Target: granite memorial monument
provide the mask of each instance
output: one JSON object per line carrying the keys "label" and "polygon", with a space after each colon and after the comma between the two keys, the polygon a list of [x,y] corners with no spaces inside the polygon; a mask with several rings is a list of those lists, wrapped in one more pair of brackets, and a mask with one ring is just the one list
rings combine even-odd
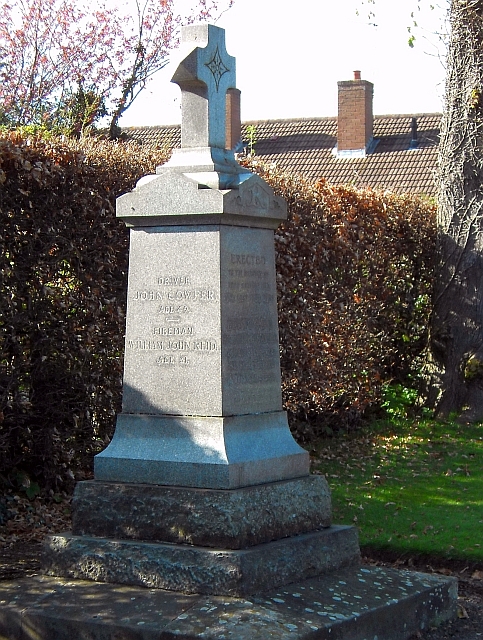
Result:
{"label": "granite memorial monument", "polygon": [[[223,29],[208,25],[194,25],[183,28],[181,60],[173,76],[182,93],[182,145],[165,165],[139,182],[133,191],[118,198],[116,215],[130,227],[130,245],[122,407],[111,444],[95,458],[95,480],[78,483],[73,499],[73,532],[48,537],[45,547],[45,570],[49,575],[212,596],[225,596],[227,610],[245,611],[232,637],[261,637],[279,618],[273,607],[285,607],[280,596],[255,602],[257,594],[285,586],[287,597],[306,603],[298,637],[313,637],[314,630],[329,634],[335,624],[352,638],[405,638],[427,624],[449,618],[454,612],[454,581],[361,568],[356,528],[332,525],[329,487],[324,477],[309,475],[309,455],[292,438],[282,406],[279,355],[274,244],[274,230],[286,216],[286,203],[260,178],[239,165],[232,151],[225,148],[225,94],[235,86],[235,59],[226,53]],[[210,618],[194,608],[191,617],[184,615],[173,622],[173,637],[189,637]],[[264,615],[261,636],[244,629]],[[298,623],[289,622],[288,631],[296,633]],[[225,637],[212,630],[202,637]],[[383,635],[388,623],[391,635]]]}

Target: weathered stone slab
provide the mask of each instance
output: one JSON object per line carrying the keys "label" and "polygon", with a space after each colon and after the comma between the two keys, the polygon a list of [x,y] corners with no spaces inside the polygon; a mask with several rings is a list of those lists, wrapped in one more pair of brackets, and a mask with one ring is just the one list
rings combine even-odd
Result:
{"label": "weathered stone slab", "polygon": [[150,590],[122,585],[110,585],[92,582],[75,582],[43,576],[39,576],[12,583],[0,583],[0,639],[13,640],[159,640],[161,630],[187,611],[196,597],[159,590]]}
{"label": "weathered stone slab", "polygon": [[309,476],[304,478],[233,490],[214,490],[91,481],[77,483],[72,505],[73,515],[72,533],[77,536],[82,535],[116,539],[149,540],[230,549],[241,549],[278,539],[306,533],[330,526],[331,522],[331,508],[330,491],[324,476]]}
{"label": "weathered stone slab", "polygon": [[335,526],[326,529],[240,550],[211,549],[194,546],[107,539],[66,534],[48,536],[45,542],[44,569],[48,574],[73,578],[134,585],[179,591],[186,593],[203,593],[239,596],[261,591],[322,574],[359,561],[360,557],[356,528],[352,527]]}
{"label": "weathered stone slab", "polygon": [[187,612],[188,616],[172,626],[174,638],[188,638],[192,632],[195,637],[210,639],[234,637],[238,640],[277,638],[337,640],[404,640],[413,634],[441,623],[455,616],[457,589],[457,579],[447,581],[444,577],[379,568],[353,568],[339,571],[336,575],[326,575],[294,585],[288,585],[278,590],[240,600],[225,601],[214,610],[204,626],[202,611],[203,607],[194,607]]}
{"label": "weathered stone slab", "polygon": [[59,581],[49,578],[38,577],[31,579],[21,580],[17,582],[4,582],[0,581],[0,640],[15,640],[18,638],[24,640],[29,637],[25,632],[23,628],[22,614],[25,610],[29,610],[36,607],[40,604],[57,590]]}
{"label": "weathered stone slab", "polygon": [[70,581],[49,577],[38,577],[0,583],[0,637],[10,640],[69,640],[80,638],[100,640],[180,640],[233,638],[237,640],[287,640],[311,640],[315,638],[323,640],[407,640],[411,635],[454,617],[456,612],[457,582],[454,578],[374,567],[343,569],[335,575],[326,575],[246,598],[194,595],[85,581]]}

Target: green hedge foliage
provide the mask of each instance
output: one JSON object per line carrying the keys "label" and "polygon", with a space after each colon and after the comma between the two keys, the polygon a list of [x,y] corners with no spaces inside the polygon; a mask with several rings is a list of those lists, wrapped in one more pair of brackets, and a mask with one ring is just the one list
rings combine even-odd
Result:
{"label": "green hedge foliage", "polygon": [[0,213],[1,217],[0,314],[1,331],[0,394],[0,445],[3,477],[11,480],[12,470],[21,470],[51,489],[65,487],[91,465],[93,455],[108,442],[120,403],[128,246],[128,233],[124,225],[115,219],[115,196],[132,188],[137,179],[165,160],[165,153],[141,151],[138,145],[131,146],[88,140],[84,142],[18,138],[12,135],[0,138]]}
{"label": "green hedge foliage", "polygon": [[[166,151],[96,140],[73,141],[22,137],[6,133],[0,139],[0,210],[1,222],[0,309],[0,473],[5,483],[27,477],[49,490],[64,489],[90,472],[93,455],[109,442],[120,405],[128,246],[128,231],[114,216],[115,197],[133,188],[138,179],[166,160]],[[289,218],[276,233],[281,354],[284,401],[295,435],[305,441],[330,428],[355,426],[380,399],[382,383],[390,379],[404,379],[425,346],[435,242],[434,206],[412,197],[330,186],[323,181],[313,184],[250,160],[252,168],[263,176],[289,202]]]}

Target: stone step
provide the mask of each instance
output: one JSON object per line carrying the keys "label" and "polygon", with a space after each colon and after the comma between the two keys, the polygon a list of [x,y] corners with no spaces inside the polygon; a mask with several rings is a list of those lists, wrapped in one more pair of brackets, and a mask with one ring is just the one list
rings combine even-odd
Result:
{"label": "stone step", "polygon": [[405,640],[422,629],[439,624],[455,616],[457,589],[456,578],[375,567],[345,568],[337,572],[245,598],[183,594],[164,590],[38,576],[17,581],[0,583],[0,638],[11,640],[71,640],[81,638],[94,638],[98,640],[191,640],[195,638],[214,640],[320,639],[335,640]]}
{"label": "stone step", "polygon": [[358,564],[360,558],[357,531],[354,527],[339,525],[317,531],[237,550],[130,540],[113,540],[99,537],[75,536],[68,534],[47,536],[44,546],[43,569],[51,575],[174,590],[179,592],[241,596],[262,591],[336,570],[342,566]]}
{"label": "stone step", "polygon": [[331,523],[331,501],[329,488],[325,477],[312,475],[300,478],[230,490],[223,490],[93,481],[78,482],[72,504],[72,534],[82,536],[163,542],[229,549],[240,549],[328,527]]}

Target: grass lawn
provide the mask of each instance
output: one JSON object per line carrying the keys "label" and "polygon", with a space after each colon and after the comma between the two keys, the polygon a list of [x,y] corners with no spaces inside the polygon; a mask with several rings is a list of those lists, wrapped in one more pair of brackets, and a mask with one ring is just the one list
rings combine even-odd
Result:
{"label": "grass lawn", "polygon": [[429,554],[440,557],[478,562],[483,561],[483,425],[459,425],[453,422],[439,423],[427,420],[415,421],[394,418],[390,421],[377,423],[362,433],[321,440],[311,451],[314,473],[321,473],[326,476],[332,491],[333,522],[351,524],[358,526],[361,546],[415,556]]}

